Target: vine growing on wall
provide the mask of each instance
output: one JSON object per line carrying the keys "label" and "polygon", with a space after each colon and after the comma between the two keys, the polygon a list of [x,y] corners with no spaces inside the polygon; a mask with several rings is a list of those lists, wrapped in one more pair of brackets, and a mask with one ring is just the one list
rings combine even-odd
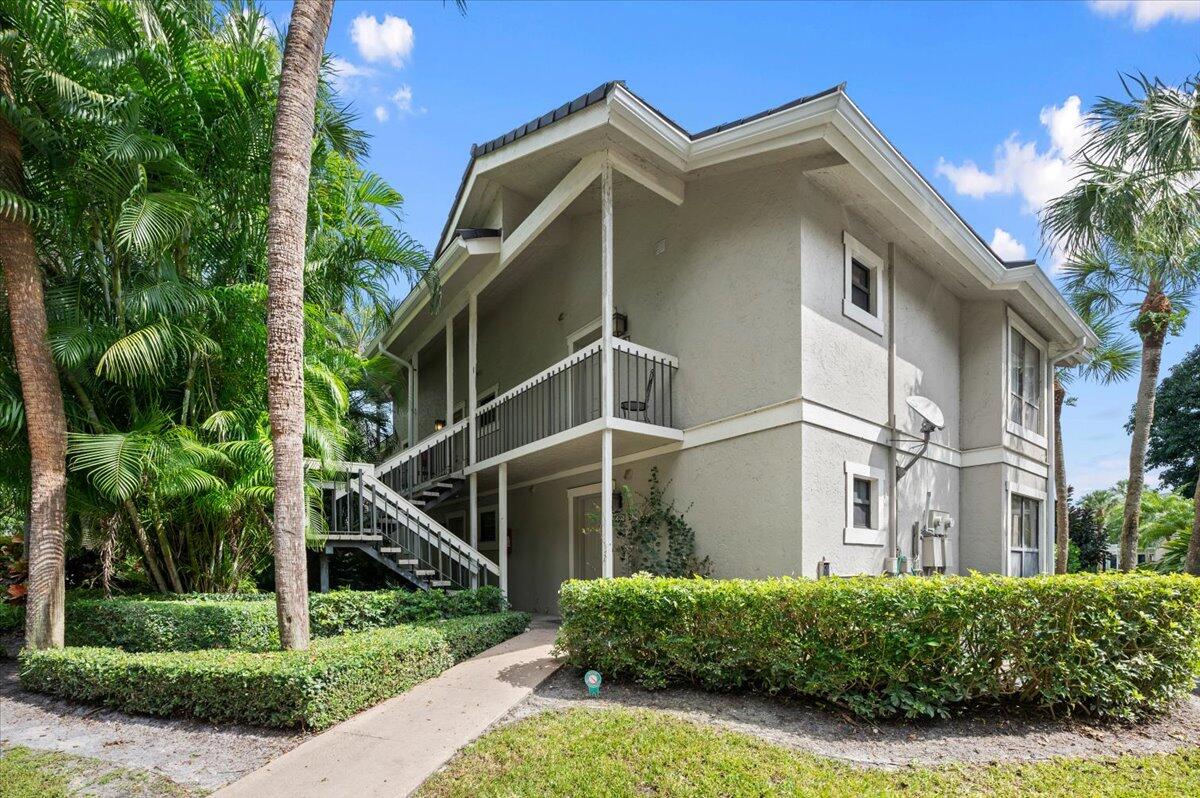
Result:
{"label": "vine growing on wall", "polygon": [[622,486],[622,508],[614,516],[614,532],[617,556],[627,566],[630,573],[648,572],[655,575],[671,577],[710,576],[712,570],[710,557],[701,559],[696,556],[694,531],[684,518],[685,511],[678,511],[673,502],[666,501],[657,466],[651,469],[648,494],[637,494],[627,486]]}

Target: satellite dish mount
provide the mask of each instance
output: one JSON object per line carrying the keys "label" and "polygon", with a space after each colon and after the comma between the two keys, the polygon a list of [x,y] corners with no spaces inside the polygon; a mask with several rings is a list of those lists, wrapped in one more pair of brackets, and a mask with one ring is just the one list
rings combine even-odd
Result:
{"label": "satellite dish mount", "polygon": [[919,449],[912,453],[911,459],[902,466],[897,466],[897,473],[896,477],[898,481],[918,462],[927,450],[930,442],[930,438],[933,432],[945,427],[944,417],[939,407],[931,400],[926,397],[915,395],[909,397],[906,401],[910,408],[922,418],[921,432],[922,436],[922,443]]}

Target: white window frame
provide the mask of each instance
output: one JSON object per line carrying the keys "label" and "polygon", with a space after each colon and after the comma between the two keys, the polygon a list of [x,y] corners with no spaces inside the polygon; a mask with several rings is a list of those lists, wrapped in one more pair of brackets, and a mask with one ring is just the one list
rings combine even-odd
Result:
{"label": "white window frame", "polygon": [[568,567],[567,571],[569,579],[576,579],[574,532],[575,515],[574,511],[575,499],[581,496],[594,495],[600,495],[602,488],[601,482],[567,489],[568,521],[567,533],[568,543]]}
{"label": "white window frame", "polygon": [[[1045,433],[1049,409],[1048,348],[1045,340],[1039,335],[1010,308],[1008,312],[1008,322],[1005,330],[1004,353],[1004,381],[1003,414],[1007,432],[1030,442],[1042,448],[1047,448],[1048,442]],[[1010,416],[1013,387],[1012,382],[1012,334],[1014,330],[1039,352],[1040,375],[1041,387],[1039,421],[1038,428],[1032,430],[1012,420]]]}
{"label": "white window frame", "polygon": [[[843,542],[847,545],[882,546],[886,545],[887,531],[883,521],[887,508],[883,490],[887,471],[864,464],[845,462],[845,522]],[[871,506],[872,521],[875,527],[869,528],[855,527],[854,522],[854,482],[856,478],[865,479],[872,481]]]}
{"label": "white window frame", "polygon": [[1005,520],[1004,529],[1004,573],[1008,576],[1014,576],[1011,566],[1012,540],[1012,497],[1017,496],[1039,502],[1037,530],[1039,573],[1046,573],[1048,569],[1047,548],[1050,544],[1047,532],[1048,524],[1047,512],[1048,504],[1048,496],[1047,492],[1009,480],[1006,484]]}
{"label": "white window frame", "polygon": [[[849,232],[843,231],[844,279],[843,315],[868,329],[877,335],[884,336],[883,308],[886,304],[885,287],[886,261],[856,239]],[[869,313],[853,303],[851,290],[853,269],[851,264],[856,260],[871,272],[871,295],[873,307]]]}
{"label": "white window frame", "polygon": [[594,320],[572,332],[566,338],[566,355],[573,354],[575,350],[574,346],[577,341],[591,333],[602,328],[603,317],[597,316]]}

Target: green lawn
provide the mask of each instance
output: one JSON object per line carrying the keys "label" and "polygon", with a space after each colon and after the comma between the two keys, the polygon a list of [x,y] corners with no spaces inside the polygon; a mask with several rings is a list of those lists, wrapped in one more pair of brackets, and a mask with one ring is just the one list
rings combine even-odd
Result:
{"label": "green lawn", "polygon": [[126,768],[98,760],[56,752],[36,751],[22,747],[12,747],[0,751],[0,794],[5,798],[69,798],[73,796],[103,796],[107,798],[186,798],[200,793],[190,791],[160,775],[145,771]]}
{"label": "green lawn", "polygon": [[1056,760],[1037,764],[908,768],[895,771],[862,768],[773,745],[750,736],[699,726],[650,711],[580,709],[539,715],[490,733],[462,752],[418,791],[422,798],[493,796],[848,796],[945,796],[971,794],[995,796],[1124,796],[1155,797],[1200,795],[1200,747],[1169,755],[1129,756],[1105,760]]}

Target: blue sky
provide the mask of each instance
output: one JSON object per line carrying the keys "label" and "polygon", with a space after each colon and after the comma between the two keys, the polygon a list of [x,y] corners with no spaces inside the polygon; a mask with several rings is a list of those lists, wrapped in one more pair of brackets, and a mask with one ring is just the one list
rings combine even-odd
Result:
{"label": "blue sky", "polygon": [[[691,131],[727,121],[845,81],[851,98],[1002,255],[1036,257],[1051,271],[1055,254],[1039,250],[1036,209],[1070,178],[1069,154],[1078,138],[1079,116],[1098,95],[1120,93],[1119,72],[1141,72],[1175,83],[1200,68],[1200,2],[827,4],[741,3],[529,3],[469,2],[466,16],[439,2],[337,2],[327,49],[342,60],[342,90],[362,115],[362,125],[375,136],[369,165],[406,195],[405,227],[424,245],[434,247],[473,143],[489,139],[610,79],[620,79]],[[1122,428],[1134,397],[1135,382],[1114,386],[1076,385],[1077,407],[1065,410],[1069,481],[1082,491],[1109,485],[1127,473],[1128,439]],[[1200,319],[1167,346],[1163,371],[1200,341]],[[265,5],[282,28],[290,3]]]}

